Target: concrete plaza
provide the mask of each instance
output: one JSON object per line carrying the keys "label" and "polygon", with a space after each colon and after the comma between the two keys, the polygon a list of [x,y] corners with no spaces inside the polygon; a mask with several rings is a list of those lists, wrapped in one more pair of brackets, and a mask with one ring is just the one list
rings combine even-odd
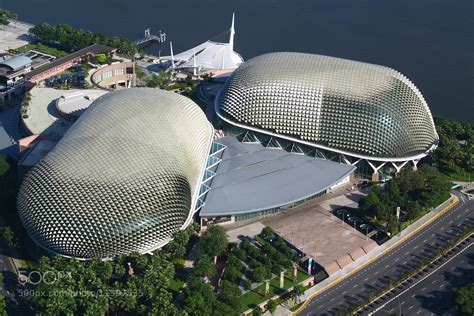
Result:
{"label": "concrete plaza", "polygon": [[346,223],[345,224],[338,218],[332,215],[331,211],[344,206],[357,206],[357,201],[366,193],[356,190],[351,191],[349,185],[332,193],[323,200],[319,199],[315,199],[297,207],[281,213],[275,216],[259,221],[265,226],[270,226],[283,237],[296,247],[301,250],[309,256],[314,258],[316,262],[323,266],[328,274],[331,274],[346,266],[376,247],[376,243],[358,231],[353,227]]}

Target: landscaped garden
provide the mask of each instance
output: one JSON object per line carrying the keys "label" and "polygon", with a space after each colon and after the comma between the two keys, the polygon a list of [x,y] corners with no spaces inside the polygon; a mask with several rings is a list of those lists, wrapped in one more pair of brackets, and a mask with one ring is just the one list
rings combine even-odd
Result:
{"label": "landscaped garden", "polygon": [[27,52],[31,50],[33,50],[39,52],[59,58],[64,57],[70,54],[69,52],[62,50],[52,46],[43,44],[38,42],[33,42],[35,43],[29,43],[21,47],[15,49],[16,52],[21,53]]}
{"label": "landscaped garden", "polygon": [[[445,201],[450,197],[450,192],[451,183],[449,178],[433,167],[425,164],[420,167],[416,172],[410,169],[402,170],[400,175],[388,181],[383,187],[375,186],[371,192],[360,200],[359,205],[360,215],[367,219],[372,223],[376,225],[382,225],[386,227],[386,231],[393,236],[399,232],[400,228],[403,228],[415,221]],[[400,207],[399,219],[397,216],[397,207]]]}

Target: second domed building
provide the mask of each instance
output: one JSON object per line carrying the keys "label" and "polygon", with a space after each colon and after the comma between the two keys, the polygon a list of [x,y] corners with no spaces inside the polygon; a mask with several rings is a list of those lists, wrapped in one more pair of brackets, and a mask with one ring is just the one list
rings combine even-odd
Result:
{"label": "second domed building", "polygon": [[373,175],[374,180],[379,180],[379,171],[385,174],[398,170],[408,162],[416,166],[417,161],[437,146],[438,138],[429,108],[421,93],[410,80],[395,70],[386,67],[327,56],[298,53],[271,53],[250,59],[236,70],[229,79],[216,102],[216,113],[224,120],[226,131],[238,133],[249,133],[248,137],[266,141],[271,137],[277,138],[281,144],[293,150],[304,152],[330,159],[335,159],[357,165],[359,172],[366,172]]}

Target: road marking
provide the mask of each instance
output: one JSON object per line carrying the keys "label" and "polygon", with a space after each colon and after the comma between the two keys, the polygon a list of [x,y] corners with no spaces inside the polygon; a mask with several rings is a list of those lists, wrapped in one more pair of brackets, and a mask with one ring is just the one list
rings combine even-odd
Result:
{"label": "road marking", "polygon": [[358,284],[356,284],[352,287],[354,288],[358,287]]}
{"label": "road marking", "polygon": [[405,256],[409,254],[411,252],[408,251],[406,252],[405,252],[404,256],[405,254]]}
{"label": "road marking", "polygon": [[426,222],[422,223],[412,231],[404,236],[399,240],[387,248],[382,252],[374,256],[369,259],[364,263],[350,271],[344,276],[342,276],[330,282],[324,286],[312,293],[305,301],[292,315],[296,315],[297,314],[304,309],[307,304],[311,301],[311,299],[319,295],[323,292],[345,280],[348,277],[358,272],[367,267],[375,262],[383,256],[388,254],[403,246],[406,241],[415,236],[422,230],[428,227],[432,223],[444,216],[447,212],[455,207],[459,203],[459,199],[455,196],[452,196],[453,199],[451,201],[447,206],[440,210],[430,218]]}
{"label": "road marking", "polygon": [[442,284],[438,287],[441,288],[445,286],[445,284]]}
{"label": "road marking", "polygon": [[368,277],[364,279],[364,282],[368,280]]}
{"label": "road marking", "polygon": [[433,280],[432,283],[433,284],[437,282],[437,280]]}
{"label": "road marking", "polygon": [[[396,298],[404,294],[418,284],[436,272],[455,258],[461,254],[469,248],[474,244],[474,242],[471,242],[471,243],[447,260],[422,278],[419,279],[406,289],[398,294],[387,301],[372,312],[370,314],[372,315],[377,312],[384,308],[387,304],[391,302]],[[436,281],[436,280],[432,282],[433,283],[437,282]],[[462,241],[458,243],[461,244]],[[468,239],[469,237],[465,238]]]}
{"label": "road marking", "polygon": [[413,308],[413,305],[412,305],[408,308],[409,310]]}
{"label": "road marking", "polygon": [[[420,290],[423,291],[427,288],[425,287],[424,287]],[[416,294],[415,293],[415,295],[416,295]],[[413,296],[412,295],[412,297],[413,297]]]}

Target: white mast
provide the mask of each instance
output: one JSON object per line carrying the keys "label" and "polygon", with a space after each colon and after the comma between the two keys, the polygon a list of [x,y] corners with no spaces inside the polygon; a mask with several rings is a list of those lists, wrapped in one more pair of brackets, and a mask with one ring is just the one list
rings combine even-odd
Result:
{"label": "white mast", "polygon": [[172,68],[173,70],[175,69],[174,56],[173,50],[172,41],[170,41],[170,45],[171,55]]}
{"label": "white mast", "polygon": [[196,51],[194,47],[193,50],[193,73],[195,77],[197,73],[196,72],[196,66],[197,68],[196,61]]}
{"label": "white mast", "polygon": [[235,14],[234,12],[232,15],[232,22],[230,30],[230,37],[229,42],[231,49],[231,51],[233,51],[234,41],[235,30],[234,26]]}

